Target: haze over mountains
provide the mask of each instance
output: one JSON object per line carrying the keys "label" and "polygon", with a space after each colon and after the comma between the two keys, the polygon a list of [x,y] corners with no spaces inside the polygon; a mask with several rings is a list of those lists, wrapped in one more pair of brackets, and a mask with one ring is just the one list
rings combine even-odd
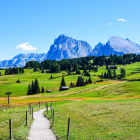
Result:
{"label": "haze over mountains", "polygon": [[44,59],[58,60],[75,58],[89,56],[100,56],[104,55],[108,56],[112,54],[120,55],[132,53],[139,54],[140,52],[140,46],[136,44],[128,39],[123,39],[119,37],[111,37],[106,44],[98,43],[92,51],[92,49],[90,45],[85,41],[77,40],[72,38],[65,35],[60,35],[59,37],[54,40],[54,44],[51,45],[49,50],[48,53],[39,54],[35,53],[24,54],[20,54],[14,57],[13,59],[9,60],[0,61],[0,66],[1,68],[16,67],[21,67],[25,66],[26,62],[31,61],[38,61],[40,62],[46,60]]}

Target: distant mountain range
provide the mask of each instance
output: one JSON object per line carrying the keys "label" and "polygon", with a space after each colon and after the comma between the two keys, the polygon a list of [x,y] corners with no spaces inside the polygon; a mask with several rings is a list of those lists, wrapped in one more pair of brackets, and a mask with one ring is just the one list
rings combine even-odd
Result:
{"label": "distant mountain range", "polygon": [[93,50],[89,55],[92,56],[100,56],[104,55],[109,56],[112,54],[112,55],[117,54],[115,55],[120,55],[132,53],[139,54],[140,52],[140,46],[136,44],[128,39],[123,39],[119,37],[111,37],[106,44],[98,43]]}
{"label": "distant mountain range", "polygon": [[54,40],[54,44],[50,46],[50,51],[49,49],[48,53],[39,54],[35,53],[24,54],[20,54],[16,56],[12,59],[8,60],[0,61],[0,68],[17,67],[21,67],[25,66],[26,62],[31,61],[38,61],[40,62],[46,60],[44,59],[58,60],[75,58],[89,56],[100,56],[104,55],[108,56],[112,54],[120,55],[127,54],[131,53],[140,54],[140,46],[136,44],[128,39],[123,39],[119,37],[111,37],[106,44],[98,43],[92,51],[92,49],[90,45],[85,41],[77,40],[72,38],[65,35],[60,35],[59,37]]}

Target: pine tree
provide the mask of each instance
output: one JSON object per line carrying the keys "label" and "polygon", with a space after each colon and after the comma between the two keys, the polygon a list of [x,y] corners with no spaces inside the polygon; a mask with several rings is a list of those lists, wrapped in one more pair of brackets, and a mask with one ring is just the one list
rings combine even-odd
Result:
{"label": "pine tree", "polygon": [[23,67],[21,71],[22,71],[23,74],[24,72],[24,68]]}
{"label": "pine tree", "polygon": [[41,93],[44,93],[44,87],[42,87]]}
{"label": "pine tree", "polygon": [[7,74],[7,69],[6,67],[5,74],[6,76]]}
{"label": "pine tree", "polygon": [[21,73],[20,72],[18,67],[17,70],[17,74]]}
{"label": "pine tree", "polygon": [[126,73],[125,69],[122,68],[121,71],[121,76],[123,79],[126,75]]}
{"label": "pine tree", "polygon": [[100,77],[101,78],[105,77],[103,75],[103,72]]}
{"label": "pine tree", "polygon": [[21,83],[19,79],[15,82],[17,83]]}
{"label": "pine tree", "polygon": [[30,84],[29,83],[28,88],[27,95],[32,95],[32,93]]}
{"label": "pine tree", "polygon": [[32,79],[31,90],[32,94],[35,94],[35,85]]}
{"label": "pine tree", "polygon": [[107,78],[107,75],[105,71],[104,76],[104,78]]}
{"label": "pine tree", "polygon": [[81,86],[85,86],[86,85],[84,81],[84,77],[83,79],[80,75],[77,80],[76,86],[78,87]]}
{"label": "pine tree", "polygon": [[65,77],[62,77],[61,84],[61,86],[66,86],[66,84],[64,78]]}
{"label": "pine tree", "polygon": [[113,71],[113,76],[115,80],[117,77],[115,69]]}
{"label": "pine tree", "polygon": [[37,79],[35,79],[35,94],[41,93],[40,92],[39,83]]}
{"label": "pine tree", "polygon": [[88,80],[86,78],[86,84],[88,84]]}
{"label": "pine tree", "polygon": [[52,74],[51,75],[50,79],[53,79]]}
{"label": "pine tree", "polygon": [[89,76],[88,82],[91,84],[92,83],[91,76]]}
{"label": "pine tree", "polygon": [[112,78],[112,72],[110,68],[108,68],[107,76],[108,78]]}

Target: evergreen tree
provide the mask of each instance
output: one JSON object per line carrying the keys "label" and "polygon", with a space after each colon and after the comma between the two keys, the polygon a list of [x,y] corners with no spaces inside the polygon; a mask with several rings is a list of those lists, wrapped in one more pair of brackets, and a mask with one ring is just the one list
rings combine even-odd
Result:
{"label": "evergreen tree", "polygon": [[70,85],[70,87],[74,87],[74,83],[71,82]]}
{"label": "evergreen tree", "polygon": [[107,76],[108,78],[112,78],[112,72],[110,68],[108,68]]}
{"label": "evergreen tree", "polygon": [[32,95],[32,93],[30,84],[29,83],[28,88],[27,95]]}
{"label": "evergreen tree", "polygon": [[23,67],[21,71],[22,71],[23,74],[24,72],[24,68]]}
{"label": "evergreen tree", "polygon": [[62,77],[61,84],[61,86],[66,86],[66,84],[64,78],[65,77]]}
{"label": "evergreen tree", "polygon": [[104,76],[104,78],[107,78],[107,75],[105,71]]}
{"label": "evergreen tree", "polygon": [[17,83],[21,83],[19,79],[15,82]]}
{"label": "evergreen tree", "polygon": [[100,77],[101,78],[105,77],[103,75],[103,72]]}
{"label": "evergreen tree", "polygon": [[17,70],[17,74],[21,73],[20,72],[18,67]]}
{"label": "evergreen tree", "polygon": [[117,77],[115,69],[113,71],[113,76],[115,80]]}
{"label": "evergreen tree", "polygon": [[35,94],[40,93],[39,83],[37,79],[35,79]]}
{"label": "evergreen tree", "polygon": [[52,74],[51,75],[50,79],[53,79]]}
{"label": "evergreen tree", "polygon": [[89,76],[88,82],[91,84],[92,83],[91,76]]}
{"label": "evergreen tree", "polygon": [[7,74],[7,69],[6,67],[5,74],[6,76]]}
{"label": "evergreen tree", "polygon": [[41,92],[42,93],[44,93],[44,87],[42,87]]}
{"label": "evergreen tree", "polygon": [[121,71],[121,76],[123,79],[126,75],[126,73],[125,69],[122,68]]}
{"label": "evergreen tree", "polygon": [[78,87],[81,86],[85,86],[86,85],[84,81],[84,77],[83,79],[80,75],[77,80],[76,86]]}
{"label": "evergreen tree", "polygon": [[35,85],[33,80],[32,79],[31,90],[32,94],[35,94]]}
{"label": "evergreen tree", "polygon": [[87,78],[86,80],[86,84],[89,84]]}

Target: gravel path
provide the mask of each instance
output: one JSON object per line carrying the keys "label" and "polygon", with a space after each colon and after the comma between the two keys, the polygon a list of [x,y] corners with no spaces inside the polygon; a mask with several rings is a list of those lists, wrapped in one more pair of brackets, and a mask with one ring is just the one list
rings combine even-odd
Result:
{"label": "gravel path", "polygon": [[52,131],[50,128],[50,123],[49,121],[46,117],[45,118],[43,114],[46,109],[43,109],[39,111],[33,113],[34,119],[33,123],[32,124],[30,131],[30,136],[29,134],[28,140],[57,140]]}

